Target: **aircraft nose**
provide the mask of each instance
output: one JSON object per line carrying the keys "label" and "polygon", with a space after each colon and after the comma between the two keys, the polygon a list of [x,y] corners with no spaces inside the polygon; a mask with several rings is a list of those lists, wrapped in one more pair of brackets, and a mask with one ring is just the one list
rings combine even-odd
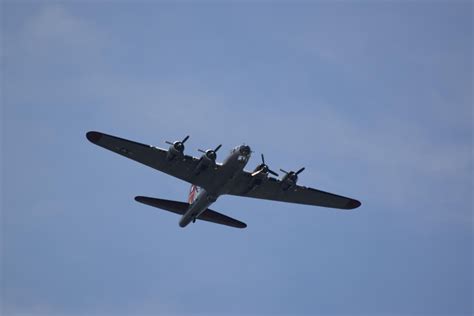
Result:
{"label": "aircraft nose", "polygon": [[250,147],[246,145],[242,145],[240,148],[240,153],[244,155],[249,155],[251,151]]}

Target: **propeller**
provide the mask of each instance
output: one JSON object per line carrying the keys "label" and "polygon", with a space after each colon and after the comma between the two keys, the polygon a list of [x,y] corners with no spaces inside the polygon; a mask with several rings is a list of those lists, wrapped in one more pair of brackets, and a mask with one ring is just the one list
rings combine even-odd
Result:
{"label": "propeller", "polygon": [[286,174],[289,178],[296,182],[297,179],[299,174],[306,169],[305,168],[304,166],[297,171],[296,172],[292,171],[289,172],[282,169],[279,170]]}
{"label": "propeller", "polygon": [[202,150],[203,149],[198,149],[199,152],[206,154],[207,157],[212,160],[215,160],[217,155],[216,154],[217,151],[221,148],[222,144],[219,144],[214,150],[210,149],[206,151]]}
{"label": "propeller", "polygon": [[261,154],[262,162],[261,164],[257,166],[256,171],[252,173],[252,176],[254,176],[260,173],[269,173],[273,175],[278,177],[278,174],[270,169],[269,169],[268,165],[266,165],[263,154]]}
{"label": "propeller", "polygon": [[170,145],[174,146],[174,148],[178,151],[183,152],[184,150],[184,143],[189,139],[189,135],[188,135],[181,141],[175,141],[174,143],[167,141],[165,141],[165,143]]}
{"label": "propeller", "polygon": [[286,174],[295,174],[297,175],[301,173],[301,172],[305,170],[305,167],[303,167],[296,172],[292,171],[288,172],[282,169],[279,170]]}

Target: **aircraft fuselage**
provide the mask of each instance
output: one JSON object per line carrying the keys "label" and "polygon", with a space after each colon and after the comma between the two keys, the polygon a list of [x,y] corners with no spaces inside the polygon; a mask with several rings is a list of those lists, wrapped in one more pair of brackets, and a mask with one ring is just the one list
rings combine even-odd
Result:
{"label": "aircraft fuselage", "polygon": [[219,173],[217,178],[207,190],[201,189],[196,198],[190,205],[189,208],[182,217],[179,223],[180,227],[185,227],[191,222],[197,219],[201,213],[205,211],[211,204],[215,202],[220,195],[227,193],[232,185],[233,179],[242,172],[249,160],[251,153],[250,147],[246,145],[242,145],[234,148],[219,168]]}

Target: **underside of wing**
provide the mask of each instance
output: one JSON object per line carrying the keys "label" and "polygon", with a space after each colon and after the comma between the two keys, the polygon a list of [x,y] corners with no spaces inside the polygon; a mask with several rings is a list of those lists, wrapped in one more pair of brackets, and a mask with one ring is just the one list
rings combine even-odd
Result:
{"label": "underside of wing", "polygon": [[[182,202],[169,200],[155,198],[140,196],[135,197],[136,202],[137,201],[144,204],[162,209],[178,214],[183,215],[187,210],[190,204]],[[233,227],[238,228],[245,228],[247,225],[244,223],[230,217],[214,211],[210,209],[206,209],[197,219],[224,225]]]}
{"label": "underside of wing", "polygon": [[311,188],[297,185],[286,189],[280,180],[272,178],[265,178],[260,184],[256,185],[252,175],[248,173],[244,173],[231,190],[229,194],[233,195],[256,198],[293,203],[319,206],[332,208],[345,209],[353,209],[358,207],[362,204],[358,200]]}
{"label": "underside of wing", "polygon": [[167,157],[167,151],[157,147],[136,142],[98,132],[93,131],[86,134],[87,138],[90,142],[128,158],[185,181],[205,188],[212,180],[215,174],[215,170],[210,168],[196,175],[195,171],[200,159],[186,155],[170,160]]}

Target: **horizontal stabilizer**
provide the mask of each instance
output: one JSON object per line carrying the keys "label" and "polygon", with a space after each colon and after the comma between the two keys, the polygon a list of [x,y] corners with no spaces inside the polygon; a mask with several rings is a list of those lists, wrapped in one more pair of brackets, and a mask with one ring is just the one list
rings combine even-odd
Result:
{"label": "horizontal stabilizer", "polygon": [[[183,215],[187,211],[189,207],[188,203],[176,201],[155,198],[140,196],[135,197],[135,199],[138,202],[151,206],[166,210],[172,212],[176,214]],[[214,211],[210,209],[206,209],[197,219],[224,225],[239,228],[245,228],[247,225],[244,223],[232,218],[222,214]]]}

